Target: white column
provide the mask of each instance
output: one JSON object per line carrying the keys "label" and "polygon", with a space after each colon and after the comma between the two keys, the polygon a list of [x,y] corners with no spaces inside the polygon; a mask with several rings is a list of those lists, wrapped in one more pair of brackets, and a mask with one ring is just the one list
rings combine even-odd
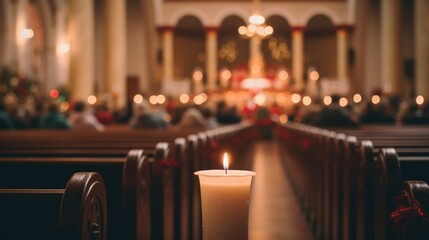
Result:
{"label": "white column", "polygon": [[414,21],[415,27],[415,50],[416,78],[415,91],[416,95],[420,95],[424,96],[425,100],[429,102],[429,36],[429,1],[425,0],[415,0],[415,17]]}
{"label": "white column", "polygon": [[218,67],[217,50],[217,38],[217,34],[219,29],[216,27],[209,27],[207,28],[206,29],[206,49],[207,57],[206,66],[207,86],[207,90],[216,90],[217,71]]}
{"label": "white column", "polygon": [[113,107],[124,107],[127,101],[126,90],[126,4],[125,0],[105,0],[105,18],[104,16],[105,24],[105,64],[104,68],[105,74],[104,74],[107,84],[107,90],[109,94],[112,94],[113,102]]}
{"label": "white column", "polygon": [[174,28],[170,27],[162,27],[161,29],[163,36],[163,81],[169,81],[173,80],[173,74],[174,50],[173,46],[174,42],[173,40],[174,34],[173,35]]}
{"label": "white column", "polygon": [[3,39],[2,44],[1,61],[0,65],[10,67],[14,66],[13,61],[13,54],[15,47],[14,36],[13,32],[15,21],[13,20],[14,18],[14,10],[13,6],[9,0],[5,0],[3,3],[4,10],[3,12],[4,16],[2,18],[2,23],[4,27],[4,28],[1,34],[3,35],[2,38]]}
{"label": "white column", "polygon": [[340,27],[337,27],[337,79],[343,81],[347,79],[347,31],[346,27],[342,26],[338,26]]}
{"label": "white column", "polygon": [[70,87],[71,99],[72,101],[81,100],[86,100],[88,96],[94,94],[94,10],[93,1],[83,0],[74,0],[68,1],[69,5],[69,19],[70,53]]}
{"label": "white column", "polygon": [[19,0],[15,2],[16,15],[15,16],[15,32],[17,60],[17,72],[25,76],[29,76],[31,67],[30,68],[31,62],[31,56],[30,51],[32,38],[24,38],[23,34],[23,30],[28,28],[28,14],[26,8],[27,0]]}
{"label": "white column", "polygon": [[70,42],[67,35],[67,9],[66,5],[68,5],[63,1],[59,1],[58,6],[55,17],[56,25],[56,59],[57,57],[56,64],[57,67],[56,72],[56,86],[53,87],[62,86],[69,82],[69,72],[70,58],[69,60],[70,52]]}
{"label": "white column", "polygon": [[301,27],[296,27],[292,28],[292,75],[295,82],[295,88],[299,91],[303,89],[304,85],[303,81],[304,67],[304,58],[303,37],[303,28]]}
{"label": "white column", "polygon": [[381,79],[384,90],[391,91],[394,93],[400,93],[403,89],[403,75],[402,64],[400,32],[401,28],[400,14],[401,0],[382,0],[381,3]]}
{"label": "white column", "polygon": [[250,38],[250,53],[249,55],[250,59],[257,59],[259,56],[261,50],[260,47],[261,43],[261,39],[258,37],[255,36]]}

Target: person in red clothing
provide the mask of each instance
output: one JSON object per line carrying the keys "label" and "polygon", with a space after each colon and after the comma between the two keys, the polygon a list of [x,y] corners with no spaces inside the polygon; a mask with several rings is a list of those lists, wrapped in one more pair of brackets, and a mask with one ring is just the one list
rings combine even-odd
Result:
{"label": "person in red clothing", "polygon": [[104,125],[111,125],[115,123],[112,112],[109,109],[106,103],[102,103],[104,104],[101,104],[95,114],[95,116],[100,123]]}

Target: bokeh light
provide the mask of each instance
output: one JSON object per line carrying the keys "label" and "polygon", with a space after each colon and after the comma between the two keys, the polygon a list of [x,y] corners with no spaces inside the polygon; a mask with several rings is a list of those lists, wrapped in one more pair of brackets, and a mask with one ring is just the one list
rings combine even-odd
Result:
{"label": "bokeh light", "polygon": [[340,97],[339,104],[341,107],[346,107],[348,105],[348,101],[347,98],[343,97],[341,99]]}
{"label": "bokeh light", "polygon": [[185,94],[181,94],[179,98],[179,101],[183,104],[185,104],[189,102],[189,99],[190,101],[189,95]]}
{"label": "bokeh light", "polygon": [[330,96],[325,96],[323,101],[326,106],[329,106],[332,102],[332,97]]}
{"label": "bokeh light", "polygon": [[376,95],[373,95],[371,101],[373,104],[377,104],[380,103],[381,99],[380,96]]}
{"label": "bokeh light", "polygon": [[92,105],[96,103],[97,102],[97,98],[93,95],[91,95],[87,98],[87,102]]}
{"label": "bokeh light", "polygon": [[301,96],[299,94],[295,93],[291,95],[291,99],[292,103],[296,104],[300,102],[301,100]]}
{"label": "bokeh light", "polygon": [[302,99],[302,101],[305,106],[309,106],[310,105],[312,101],[311,97],[307,96],[304,96]]}
{"label": "bokeh light", "polygon": [[359,94],[354,94],[353,99],[354,102],[356,103],[360,103],[362,100],[362,96]]}
{"label": "bokeh light", "polygon": [[136,94],[133,99],[134,103],[139,104],[141,104],[143,101],[143,96],[140,94]]}

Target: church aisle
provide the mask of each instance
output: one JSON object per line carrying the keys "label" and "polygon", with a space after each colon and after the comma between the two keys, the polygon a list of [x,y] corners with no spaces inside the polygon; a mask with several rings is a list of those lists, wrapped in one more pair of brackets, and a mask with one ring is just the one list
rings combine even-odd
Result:
{"label": "church aisle", "polygon": [[278,146],[275,142],[269,141],[260,141],[255,144],[254,149],[253,170],[257,174],[253,181],[250,211],[249,236],[249,240],[311,240],[311,234],[309,229],[306,224],[305,220],[294,194],[279,158],[278,150]]}

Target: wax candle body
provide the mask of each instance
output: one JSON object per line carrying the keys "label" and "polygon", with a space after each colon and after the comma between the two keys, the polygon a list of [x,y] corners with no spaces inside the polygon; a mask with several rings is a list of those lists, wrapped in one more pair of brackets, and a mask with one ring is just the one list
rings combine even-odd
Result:
{"label": "wax candle body", "polygon": [[196,172],[200,180],[202,207],[203,240],[244,240],[248,239],[248,223],[250,196],[250,189],[252,178],[256,173],[248,171],[230,170],[227,175],[223,170],[208,170]]}

